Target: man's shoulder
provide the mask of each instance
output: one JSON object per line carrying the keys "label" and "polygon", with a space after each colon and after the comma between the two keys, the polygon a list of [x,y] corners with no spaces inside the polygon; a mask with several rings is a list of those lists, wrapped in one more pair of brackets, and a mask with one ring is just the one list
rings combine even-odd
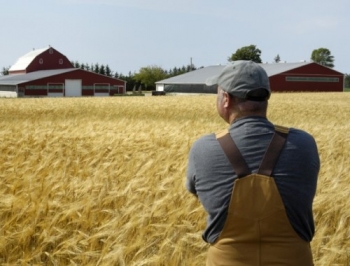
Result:
{"label": "man's shoulder", "polygon": [[295,128],[289,128],[289,134],[293,137],[300,139],[309,140],[314,140],[314,137],[309,133],[308,132],[301,129]]}
{"label": "man's shoulder", "polygon": [[289,128],[289,133],[287,139],[287,145],[290,147],[297,147],[304,150],[305,151],[313,152],[317,152],[317,144],[315,138],[308,132],[301,129],[293,128]]}
{"label": "man's shoulder", "polygon": [[215,134],[216,133],[209,133],[211,134],[207,134],[200,137],[194,141],[193,146],[201,145],[205,145],[210,143],[216,139]]}
{"label": "man's shoulder", "polygon": [[289,136],[299,138],[314,139],[314,137],[308,132],[304,130],[297,128],[291,127],[287,127],[282,125],[274,124],[274,127],[276,131],[284,132],[288,132],[288,134]]}
{"label": "man's shoulder", "polygon": [[219,145],[217,140],[216,137],[216,133],[211,133],[209,134],[203,135],[193,142],[191,149],[194,151],[199,152],[203,152],[209,150],[214,149]]}

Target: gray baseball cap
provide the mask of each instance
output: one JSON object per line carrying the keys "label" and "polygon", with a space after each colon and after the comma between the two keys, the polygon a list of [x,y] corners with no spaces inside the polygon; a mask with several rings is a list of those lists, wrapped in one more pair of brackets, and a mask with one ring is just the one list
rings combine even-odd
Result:
{"label": "gray baseball cap", "polygon": [[265,70],[258,64],[252,61],[238,60],[229,65],[225,67],[219,76],[211,77],[206,80],[206,85],[209,86],[218,85],[221,89],[234,96],[242,99],[262,101],[270,98],[271,93],[268,76]]}

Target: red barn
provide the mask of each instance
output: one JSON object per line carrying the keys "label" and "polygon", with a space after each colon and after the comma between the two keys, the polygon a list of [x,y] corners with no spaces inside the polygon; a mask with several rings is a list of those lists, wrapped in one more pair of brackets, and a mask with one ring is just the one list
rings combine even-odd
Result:
{"label": "red barn", "polygon": [[9,70],[9,75],[0,77],[0,92],[7,92],[8,95],[23,97],[57,97],[102,96],[111,96],[115,94],[122,94],[126,93],[126,82],[119,79],[76,68],[72,64],[63,54],[51,47],[34,50],[19,58],[15,64]]}
{"label": "red barn", "polygon": [[332,69],[313,62],[301,62],[297,63],[284,63],[264,64],[260,65],[265,69],[268,74],[270,83],[271,90],[277,92],[342,92],[344,87],[344,74]]}
{"label": "red barn", "polygon": [[[344,74],[337,71],[314,62],[298,62],[296,63],[269,63],[260,64],[268,74],[271,90],[274,92],[342,92],[344,88]],[[180,75],[156,82],[156,90],[168,93],[217,93],[216,86],[209,87],[205,85],[206,79],[220,74],[225,65],[217,65],[202,68]]]}

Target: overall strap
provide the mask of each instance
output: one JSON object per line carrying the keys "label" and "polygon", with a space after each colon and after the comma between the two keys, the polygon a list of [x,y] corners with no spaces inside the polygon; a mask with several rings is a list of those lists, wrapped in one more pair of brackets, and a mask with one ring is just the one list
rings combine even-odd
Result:
{"label": "overall strap", "polygon": [[248,175],[252,173],[251,172],[246,163],[244,159],[233,140],[230,135],[228,130],[215,134],[218,141],[230,162],[233,167],[233,168],[236,173],[238,178],[240,178]]}
{"label": "overall strap", "polygon": [[[266,151],[258,171],[258,174],[270,176],[284,145],[289,129],[285,127],[275,125],[275,132],[269,145]],[[232,138],[231,137],[228,130],[226,130],[216,134],[216,137],[219,143],[230,162],[233,168],[236,173],[238,178],[240,178],[251,174],[251,171],[248,167],[244,159]]]}
{"label": "overall strap", "polygon": [[259,174],[267,176],[271,176],[274,167],[277,162],[277,161],[285,143],[289,130],[289,128],[284,127],[275,125],[275,132],[269,145],[266,151],[262,161],[259,168],[258,173]]}

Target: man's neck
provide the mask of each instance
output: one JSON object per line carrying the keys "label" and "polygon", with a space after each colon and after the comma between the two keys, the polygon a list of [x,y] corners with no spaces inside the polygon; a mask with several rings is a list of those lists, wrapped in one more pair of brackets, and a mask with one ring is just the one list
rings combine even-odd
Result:
{"label": "man's neck", "polygon": [[228,123],[231,124],[235,122],[237,120],[247,117],[255,116],[256,117],[261,117],[267,119],[266,114],[257,113],[253,113],[249,112],[251,113],[239,114],[232,114],[229,118],[229,119]]}

